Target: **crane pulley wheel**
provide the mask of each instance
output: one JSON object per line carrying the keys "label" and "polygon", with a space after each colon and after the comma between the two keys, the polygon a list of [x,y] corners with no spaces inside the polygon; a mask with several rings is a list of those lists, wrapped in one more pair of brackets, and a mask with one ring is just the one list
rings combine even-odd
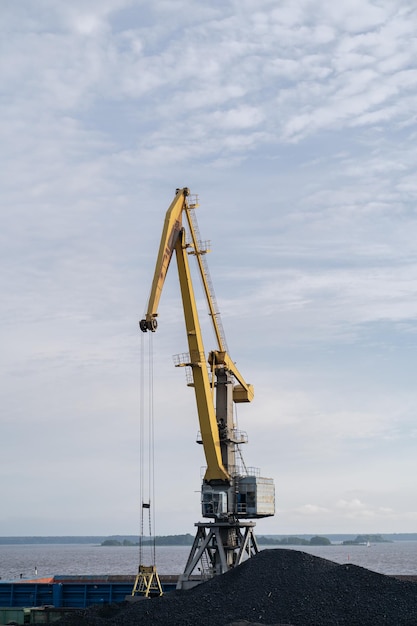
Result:
{"label": "crane pulley wheel", "polygon": [[154,317],[150,320],[142,319],[139,323],[140,328],[143,332],[147,332],[149,329],[151,332],[155,332],[158,326],[157,321]]}

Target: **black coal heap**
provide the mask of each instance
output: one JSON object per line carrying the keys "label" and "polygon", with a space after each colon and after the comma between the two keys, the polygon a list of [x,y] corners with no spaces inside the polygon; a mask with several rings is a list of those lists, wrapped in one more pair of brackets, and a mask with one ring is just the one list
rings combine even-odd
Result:
{"label": "black coal heap", "polygon": [[102,608],[92,607],[62,619],[57,624],[64,626],[222,626],[257,624],[261,625],[328,626],[417,626],[417,583],[399,580],[350,564],[341,565],[297,550],[272,549],[262,551],[236,568],[188,591],[172,592],[161,597]]}

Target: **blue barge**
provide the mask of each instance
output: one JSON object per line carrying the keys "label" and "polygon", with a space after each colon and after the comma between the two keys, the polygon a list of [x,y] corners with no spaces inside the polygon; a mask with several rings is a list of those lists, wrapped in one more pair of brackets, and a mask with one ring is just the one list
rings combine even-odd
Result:
{"label": "blue barge", "polygon": [[[0,607],[19,607],[52,606],[59,608],[84,608],[94,604],[95,605],[116,603],[124,601],[126,596],[131,595],[136,576],[125,575],[86,575],[80,576],[56,575],[52,577],[27,580],[5,581],[0,581]],[[163,591],[167,592],[175,589],[177,576],[160,576]]]}
{"label": "blue barge", "polygon": [[[131,575],[56,575],[52,577],[19,580],[13,581],[0,581],[0,626],[12,619],[18,624],[47,623],[56,619],[65,611],[83,608],[93,605],[105,605],[122,602],[131,595],[135,580],[135,576]],[[178,576],[160,576],[162,588],[165,593],[175,589]]]}

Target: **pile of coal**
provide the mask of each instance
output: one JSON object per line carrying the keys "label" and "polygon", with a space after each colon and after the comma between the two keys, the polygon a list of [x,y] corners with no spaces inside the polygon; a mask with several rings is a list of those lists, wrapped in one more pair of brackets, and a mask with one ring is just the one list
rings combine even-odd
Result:
{"label": "pile of coal", "polygon": [[251,624],[268,625],[317,626],[417,626],[417,583],[399,580],[350,564],[341,565],[297,550],[273,549],[262,551],[236,568],[188,591],[175,591],[160,597],[105,607],[92,607],[68,616],[56,623],[63,626],[240,626]]}

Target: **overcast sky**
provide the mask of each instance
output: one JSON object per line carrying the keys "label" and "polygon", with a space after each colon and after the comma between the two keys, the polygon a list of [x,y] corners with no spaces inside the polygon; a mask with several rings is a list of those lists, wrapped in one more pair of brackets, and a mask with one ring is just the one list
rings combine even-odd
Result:
{"label": "overcast sky", "polygon": [[[239,427],[248,432],[245,461],[276,481],[277,515],[257,523],[258,533],[413,532],[417,523],[416,384],[417,253],[416,173],[417,157],[417,9],[414,0],[209,0],[140,0],[2,1],[0,8],[1,249],[0,360],[1,392],[0,535],[131,534],[139,533],[139,394],[140,332],[138,327],[149,293],[164,216],[177,187],[187,186],[201,198],[198,215],[202,239],[211,239],[212,253],[207,257],[232,359],[255,389],[254,403],[239,406]],[[182,371],[174,368],[171,355],[187,351],[176,269],[173,264],[162,296],[158,332],[155,336],[155,517],[157,534],[194,533],[194,523],[201,520],[199,494],[203,450],[195,442],[198,425],[194,398]],[[214,347],[212,335],[206,335],[206,352]]]}

